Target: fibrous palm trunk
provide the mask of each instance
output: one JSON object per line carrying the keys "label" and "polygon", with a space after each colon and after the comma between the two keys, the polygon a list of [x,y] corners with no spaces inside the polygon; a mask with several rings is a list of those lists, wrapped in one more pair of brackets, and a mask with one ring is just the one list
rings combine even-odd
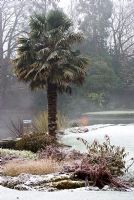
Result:
{"label": "fibrous palm trunk", "polygon": [[53,136],[54,137],[56,136],[57,124],[57,88],[55,84],[48,83],[47,90],[48,107],[48,131],[49,135]]}

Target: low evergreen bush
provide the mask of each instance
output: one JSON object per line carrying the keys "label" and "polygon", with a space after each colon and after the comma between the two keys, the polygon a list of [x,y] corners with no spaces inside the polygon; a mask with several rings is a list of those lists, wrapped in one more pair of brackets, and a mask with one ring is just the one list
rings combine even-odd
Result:
{"label": "low evergreen bush", "polygon": [[16,142],[16,149],[19,150],[26,150],[31,151],[36,153],[38,150],[43,149],[47,146],[52,144],[56,144],[57,143],[56,139],[50,136],[51,135],[43,134],[34,134],[36,133],[28,135],[23,136],[23,138]]}

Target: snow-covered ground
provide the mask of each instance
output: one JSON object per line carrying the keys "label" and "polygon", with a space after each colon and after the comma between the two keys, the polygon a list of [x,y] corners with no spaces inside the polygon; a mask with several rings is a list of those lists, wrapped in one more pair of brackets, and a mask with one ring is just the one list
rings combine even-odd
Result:
{"label": "snow-covered ground", "polygon": [[[71,146],[76,149],[83,151],[84,149],[85,151],[84,146],[81,142],[76,139],[79,137],[83,138],[86,140],[90,143],[94,141],[94,139],[96,139],[101,142],[105,140],[104,139],[105,135],[108,135],[110,137],[111,143],[116,145],[118,146],[125,147],[126,149],[129,153],[134,155],[134,124],[126,124],[128,125],[120,124],[116,125],[112,124],[101,124],[99,125],[94,125],[81,128],[74,128],[68,129],[65,131],[65,135],[63,136],[62,141],[66,144]],[[79,133],[78,129],[88,129],[88,132],[85,132]]]}
{"label": "snow-covered ground", "polygon": [[134,192],[126,192],[100,191],[87,191],[82,189],[78,189],[74,191],[73,190],[69,191],[50,192],[45,192],[27,191],[20,191],[4,188],[0,186],[0,200],[40,200],[134,200]]}

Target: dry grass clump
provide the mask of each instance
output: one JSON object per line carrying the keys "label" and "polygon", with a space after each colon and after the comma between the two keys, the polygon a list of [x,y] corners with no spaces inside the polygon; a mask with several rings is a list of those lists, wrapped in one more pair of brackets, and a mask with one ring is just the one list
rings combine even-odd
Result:
{"label": "dry grass clump", "polygon": [[21,174],[22,173],[27,173],[35,175],[42,175],[46,174],[55,173],[61,170],[61,165],[55,161],[51,159],[45,159],[47,160],[43,160],[31,161],[33,160],[28,161],[10,162],[4,166],[3,173],[4,175],[11,176],[17,176]]}

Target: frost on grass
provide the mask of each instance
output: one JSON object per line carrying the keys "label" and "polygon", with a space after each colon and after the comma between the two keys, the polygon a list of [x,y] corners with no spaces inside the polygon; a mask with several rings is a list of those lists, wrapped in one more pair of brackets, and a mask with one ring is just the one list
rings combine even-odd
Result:
{"label": "frost on grass", "polygon": [[13,156],[22,158],[27,159],[36,159],[37,158],[36,154],[33,153],[29,151],[22,151],[16,150],[4,149],[0,148],[0,156]]}

